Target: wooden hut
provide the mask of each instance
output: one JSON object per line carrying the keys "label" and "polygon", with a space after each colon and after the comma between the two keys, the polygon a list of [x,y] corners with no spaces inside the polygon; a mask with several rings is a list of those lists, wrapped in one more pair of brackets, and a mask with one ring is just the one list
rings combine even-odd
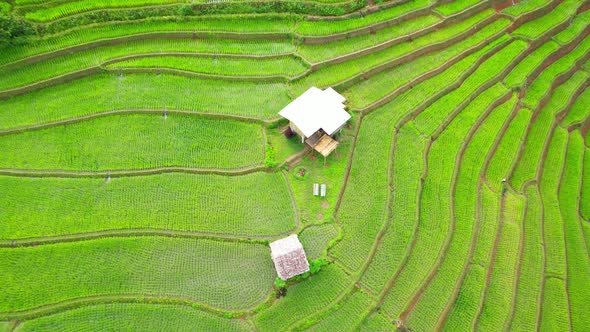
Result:
{"label": "wooden hut", "polygon": [[278,114],[290,121],[289,125],[292,131],[301,137],[302,143],[305,142],[325,157],[326,157],[337,148],[338,142],[333,138],[342,128],[351,117],[349,113],[345,111],[344,97],[331,88],[321,90],[315,87],[312,87],[281,110]]}
{"label": "wooden hut", "polygon": [[294,234],[290,236],[270,243],[271,253],[271,257],[274,263],[279,279],[286,280],[295,276],[309,271],[309,266],[305,252],[302,245],[298,239],[297,235]]}

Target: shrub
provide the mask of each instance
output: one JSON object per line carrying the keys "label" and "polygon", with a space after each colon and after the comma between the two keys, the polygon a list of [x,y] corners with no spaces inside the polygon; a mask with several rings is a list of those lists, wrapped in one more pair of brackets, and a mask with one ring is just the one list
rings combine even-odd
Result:
{"label": "shrub", "polygon": [[9,14],[7,15],[0,12],[0,49],[10,45],[13,45],[26,42],[27,38],[35,33],[33,26],[22,18]]}

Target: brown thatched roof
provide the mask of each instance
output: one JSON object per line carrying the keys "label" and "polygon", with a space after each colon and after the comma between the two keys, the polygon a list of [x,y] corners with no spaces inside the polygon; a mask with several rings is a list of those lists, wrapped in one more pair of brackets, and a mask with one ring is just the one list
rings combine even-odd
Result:
{"label": "brown thatched roof", "polygon": [[309,266],[304,249],[296,234],[290,236],[270,243],[271,253],[272,258],[279,277],[283,280],[286,280],[292,277],[309,271]]}

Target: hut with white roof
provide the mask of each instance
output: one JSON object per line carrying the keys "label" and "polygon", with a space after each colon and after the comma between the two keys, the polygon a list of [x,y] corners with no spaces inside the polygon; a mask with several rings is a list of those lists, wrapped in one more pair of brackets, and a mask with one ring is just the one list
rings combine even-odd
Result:
{"label": "hut with white roof", "polygon": [[312,87],[281,110],[279,114],[290,121],[290,126],[291,130],[301,136],[302,142],[305,142],[325,157],[326,157],[337,148],[338,142],[332,137],[338,133],[350,118],[350,114],[345,111],[345,105],[343,104],[346,99],[332,88],[321,90],[315,87]]}
{"label": "hut with white roof", "polygon": [[303,247],[296,234],[290,236],[270,243],[271,253],[271,257],[274,263],[277,272],[280,279],[284,281],[295,276],[309,271],[309,264]]}

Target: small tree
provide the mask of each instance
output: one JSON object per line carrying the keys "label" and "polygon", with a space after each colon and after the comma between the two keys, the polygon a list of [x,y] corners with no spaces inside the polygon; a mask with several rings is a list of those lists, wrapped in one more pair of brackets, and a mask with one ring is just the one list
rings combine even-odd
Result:
{"label": "small tree", "polygon": [[35,33],[33,26],[27,21],[20,17],[17,17],[11,14],[0,14],[0,48],[25,42],[27,38]]}

